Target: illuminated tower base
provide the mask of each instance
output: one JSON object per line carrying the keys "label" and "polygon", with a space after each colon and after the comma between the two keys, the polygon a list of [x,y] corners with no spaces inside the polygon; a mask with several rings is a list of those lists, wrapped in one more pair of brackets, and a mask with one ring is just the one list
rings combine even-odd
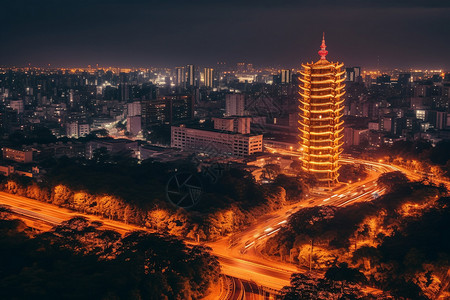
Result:
{"label": "illuminated tower base", "polygon": [[342,117],[343,103],[345,72],[343,69],[343,63],[336,63],[327,61],[325,56],[329,53],[326,49],[324,38],[319,53],[321,59],[315,63],[302,64],[303,70],[300,72],[302,76],[300,85],[299,124],[299,143],[303,152],[302,165],[302,169],[315,175],[321,185],[332,185],[338,182],[339,170],[339,157],[342,151],[343,125]]}

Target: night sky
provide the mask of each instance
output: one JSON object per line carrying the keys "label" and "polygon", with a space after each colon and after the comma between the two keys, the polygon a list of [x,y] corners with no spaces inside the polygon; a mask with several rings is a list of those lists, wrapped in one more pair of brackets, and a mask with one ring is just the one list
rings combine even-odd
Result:
{"label": "night sky", "polygon": [[209,65],[214,66],[218,60],[232,64],[242,61],[261,66],[298,67],[301,62],[316,60],[323,30],[325,31],[330,60],[344,61],[347,66],[358,65],[368,68],[375,68],[378,64],[382,68],[437,68],[450,69],[450,1],[340,0],[291,1],[275,0],[210,1],[188,0],[147,1],[141,0],[19,0],[9,1],[1,0],[0,66],[43,66],[49,64],[53,66],[84,66],[90,65],[133,67],[166,66],[170,67],[191,63],[204,66]]}

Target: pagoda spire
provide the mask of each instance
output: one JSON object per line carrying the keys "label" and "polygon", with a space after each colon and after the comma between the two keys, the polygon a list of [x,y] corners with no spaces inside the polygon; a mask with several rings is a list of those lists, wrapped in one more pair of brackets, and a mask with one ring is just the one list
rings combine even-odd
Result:
{"label": "pagoda spire", "polygon": [[320,54],[321,60],[326,60],[326,56],[328,53],[327,49],[326,51],[325,36],[323,32],[323,37],[321,46],[320,47],[321,50],[318,51],[319,56]]}

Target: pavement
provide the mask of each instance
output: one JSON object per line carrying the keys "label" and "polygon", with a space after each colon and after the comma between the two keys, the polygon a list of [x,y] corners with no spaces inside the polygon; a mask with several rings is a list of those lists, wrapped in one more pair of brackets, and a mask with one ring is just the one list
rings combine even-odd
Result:
{"label": "pavement", "polygon": [[[205,244],[213,248],[213,254],[218,257],[222,267],[223,273],[226,277],[232,292],[227,294],[223,293],[223,299],[268,299],[273,296],[275,291],[289,284],[290,275],[295,272],[306,272],[307,270],[286,262],[275,261],[263,256],[258,250],[258,246],[281,229],[290,215],[302,208],[307,207],[326,205],[343,206],[359,201],[371,201],[376,196],[381,196],[385,192],[376,185],[376,181],[380,173],[399,170],[403,171],[412,179],[417,179],[417,174],[411,171],[384,163],[368,161],[351,158],[342,158],[343,163],[359,163],[367,165],[371,171],[366,179],[350,184],[342,184],[332,190],[312,193],[300,204],[290,205],[276,212],[262,217],[253,225],[235,235],[226,237],[218,241]],[[55,206],[51,204],[16,195],[0,192],[0,202],[37,229],[46,230],[53,226],[77,216],[83,216],[92,221],[98,221],[103,223],[103,228],[114,230],[122,234],[136,230],[149,230],[145,228],[122,222],[107,219],[100,216],[90,215]]]}

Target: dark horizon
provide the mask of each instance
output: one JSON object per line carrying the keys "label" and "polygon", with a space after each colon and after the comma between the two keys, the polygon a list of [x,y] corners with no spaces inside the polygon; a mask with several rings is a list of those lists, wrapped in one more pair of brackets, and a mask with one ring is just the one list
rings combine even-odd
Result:
{"label": "dark horizon", "polygon": [[29,0],[23,0],[3,4],[2,16],[5,24],[0,36],[4,43],[0,51],[0,67],[27,66],[83,67],[99,65],[105,67],[173,67],[190,63],[202,66],[215,66],[218,61],[224,61],[231,65],[240,62],[252,63],[256,66],[273,66],[299,69],[301,63],[318,60],[318,52],[323,30],[326,35],[328,58],[333,61],[342,61],[348,66],[360,66],[371,69],[450,69],[450,56],[445,55],[450,49],[450,40],[445,38],[450,34],[449,4],[433,1],[370,1],[364,5],[354,0],[342,1],[338,4],[328,0],[321,1],[319,5],[313,1],[281,1],[277,4],[266,1],[195,1],[148,1],[98,0],[59,4],[59,1],[46,0],[35,3]]}

